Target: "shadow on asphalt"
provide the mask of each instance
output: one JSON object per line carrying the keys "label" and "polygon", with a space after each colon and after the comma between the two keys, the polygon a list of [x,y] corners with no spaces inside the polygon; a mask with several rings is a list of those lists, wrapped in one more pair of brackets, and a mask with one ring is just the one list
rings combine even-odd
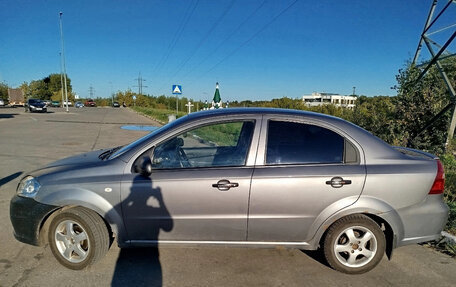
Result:
{"label": "shadow on asphalt", "polygon": [[49,110],[45,112],[41,112],[39,111],[35,112],[25,111],[26,113],[33,114],[51,114],[56,112],[52,111],[49,111]]}
{"label": "shadow on asphalt", "polygon": [[[13,180],[20,176],[23,172],[18,172],[14,173],[4,178],[0,179],[0,187]],[[1,119],[1,114],[0,117]]]}
{"label": "shadow on asphalt", "polygon": [[331,268],[327,262],[321,249],[317,249],[319,250],[301,250],[301,251],[312,259],[329,268]]}
{"label": "shadow on asphalt", "polygon": [[19,114],[15,113],[13,114],[0,114],[0,119],[7,118],[15,118],[13,117]]}
{"label": "shadow on asphalt", "polygon": [[115,272],[110,285],[114,287],[119,286],[162,286],[162,270],[159,258],[159,253],[158,249],[154,247],[148,248],[122,248],[117,260]]}

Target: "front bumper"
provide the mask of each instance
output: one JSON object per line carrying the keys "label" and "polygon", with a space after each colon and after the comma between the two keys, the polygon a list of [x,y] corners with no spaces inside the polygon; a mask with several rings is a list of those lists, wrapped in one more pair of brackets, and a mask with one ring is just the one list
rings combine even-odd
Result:
{"label": "front bumper", "polygon": [[60,207],[40,203],[31,198],[26,198],[15,195],[11,200],[10,205],[10,219],[14,229],[14,235],[16,239],[24,243],[39,246],[40,244],[39,233],[42,221],[53,211]]}
{"label": "front bumper", "polygon": [[41,107],[43,108],[37,107],[30,107],[30,111],[33,112],[47,112],[47,107]]}

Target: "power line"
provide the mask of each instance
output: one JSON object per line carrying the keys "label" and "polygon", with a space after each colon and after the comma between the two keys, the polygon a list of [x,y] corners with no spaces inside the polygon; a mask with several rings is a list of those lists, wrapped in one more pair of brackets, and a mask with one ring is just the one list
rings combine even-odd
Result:
{"label": "power line", "polygon": [[191,73],[198,67],[200,66],[208,59],[213,55],[235,34],[250,20],[254,17],[257,12],[263,7],[267,0],[265,0],[248,16],[221,42],[215,49],[211,51],[207,57],[206,57],[195,66],[186,74],[185,74],[183,78],[185,78]]}
{"label": "power line", "polygon": [[185,15],[182,21],[176,32],[173,37],[167,49],[163,55],[161,59],[157,64],[154,70],[154,74],[158,74],[169,58],[170,55],[174,49],[174,48],[180,39],[181,36],[193,14],[199,2],[199,0],[191,1],[187,9],[187,11],[191,11]]}
{"label": "power line", "polygon": [[174,78],[182,69],[188,62],[196,53],[199,49],[209,37],[210,35],[215,29],[223,19],[232,7],[236,1],[237,0],[232,0],[228,6],[226,7],[224,11],[219,17],[208,31],[203,37],[189,56],[183,62],[179,67],[177,71],[178,72],[175,72],[171,78]]}
{"label": "power line", "polygon": [[222,63],[232,56],[243,47],[251,41],[262,32],[270,25],[275,21],[293,6],[299,1],[297,0],[293,2],[285,8],[278,14],[274,17],[255,33],[248,39],[245,41],[230,53],[204,73],[200,76],[200,78],[212,71],[216,68]]}
{"label": "power line", "polygon": [[[169,77],[172,81],[175,77],[183,68],[188,62],[196,53],[203,44],[208,38],[210,35],[215,29],[223,19],[232,7],[234,4],[236,0],[232,0],[215,22],[205,35],[202,38],[196,46],[195,48],[190,54],[178,67],[177,71],[171,76]],[[159,93],[164,88],[166,84],[164,84],[158,89]]]}

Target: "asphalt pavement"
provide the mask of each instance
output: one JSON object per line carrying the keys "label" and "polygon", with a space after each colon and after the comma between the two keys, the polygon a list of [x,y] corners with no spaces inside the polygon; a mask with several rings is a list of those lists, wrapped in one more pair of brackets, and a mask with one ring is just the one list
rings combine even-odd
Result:
{"label": "asphalt pavement", "polygon": [[390,262],[385,258],[373,271],[360,275],[346,275],[333,270],[326,266],[318,252],[306,252],[291,249],[221,248],[152,248],[120,249],[114,244],[105,258],[87,270],[73,271],[62,266],[55,260],[48,247],[36,247],[20,243],[14,239],[12,227],[9,218],[9,201],[13,196],[19,180],[30,171],[58,159],[84,152],[126,144],[142,136],[148,132],[120,129],[124,125],[146,125],[157,126],[157,123],[128,109],[120,108],[70,108],[69,114],[60,109],[52,109],[47,114],[27,113],[21,108],[0,108],[0,286],[275,286],[456,286],[456,260],[425,246],[413,245],[396,249]]}

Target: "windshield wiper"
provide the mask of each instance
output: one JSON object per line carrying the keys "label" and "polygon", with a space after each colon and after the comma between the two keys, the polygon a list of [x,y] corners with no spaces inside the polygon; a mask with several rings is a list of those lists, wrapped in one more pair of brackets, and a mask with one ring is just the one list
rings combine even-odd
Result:
{"label": "windshield wiper", "polygon": [[110,155],[112,155],[115,151],[119,150],[122,146],[117,146],[119,147],[116,147],[112,149],[108,150],[104,152],[99,155],[99,158],[102,160],[108,159]]}

